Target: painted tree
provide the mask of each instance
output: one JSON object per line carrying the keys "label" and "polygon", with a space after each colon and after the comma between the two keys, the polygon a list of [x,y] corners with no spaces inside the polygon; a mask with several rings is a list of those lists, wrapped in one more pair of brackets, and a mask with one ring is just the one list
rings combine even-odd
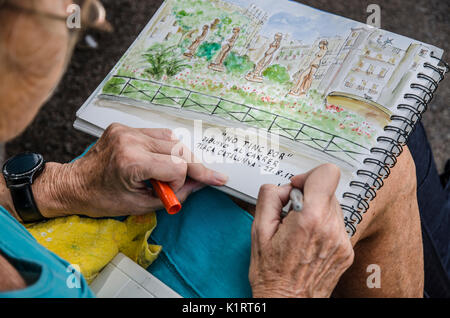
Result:
{"label": "painted tree", "polygon": [[214,43],[208,42],[204,42],[198,49],[196,55],[196,56],[201,57],[205,57],[207,61],[210,61],[215,54],[219,51],[221,47],[220,43],[218,43],[212,42]]}
{"label": "painted tree", "polygon": [[227,71],[235,75],[242,75],[247,73],[251,70],[253,69],[255,64],[252,62],[248,56],[242,56],[238,55],[233,52],[231,52],[224,62],[224,66],[226,67]]}
{"label": "painted tree", "polygon": [[290,81],[290,76],[286,68],[285,67],[278,64],[277,64],[269,66],[263,73],[263,76],[273,82],[284,84]]}
{"label": "painted tree", "polygon": [[233,28],[238,27],[242,28],[241,32],[244,36],[236,41],[236,46],[243,46],[245,43],[246,26],[250,24],[249,18],[237,12],[229,12],[225,10],[221,10],[216,7],[212,1],[196,0],[174,0],[173,12],[180,27],[184,39],[189,32],[200,30],[203,25],[207,24],[211,26],[211,31],[207,39],[210,42],[215,42],[222,43],[231,33],[232,35]]}

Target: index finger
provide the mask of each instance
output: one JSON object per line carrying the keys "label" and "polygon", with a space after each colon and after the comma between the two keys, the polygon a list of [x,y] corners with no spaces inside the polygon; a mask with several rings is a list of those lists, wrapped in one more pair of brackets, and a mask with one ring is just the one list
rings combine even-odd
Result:
{"label": "index finger", "polygon": [[179,142],[172,148],[172,156],[174,156],[172,159],[179,157],[188,163],[187,175],[195,180],[209,185],[220,186],[224,185],[228,180],[227,176],[217,171],[212,170],[206,167],[197,160],[194,155],[187,146],[180,142]]}
{"label": "index finger", "polygon": [[150,137],[167,141],[176,141],[177,139],[175,135],[173,134],[172,130],[164,128],[138,128],[137,131],[149,137]]}

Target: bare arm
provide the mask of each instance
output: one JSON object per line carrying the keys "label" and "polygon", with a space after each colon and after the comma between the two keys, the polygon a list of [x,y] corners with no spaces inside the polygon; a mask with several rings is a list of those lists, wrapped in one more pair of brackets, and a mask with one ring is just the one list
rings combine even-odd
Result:
{"label": "bare arm", "polygon": [[0,252],[0,292],[12,291],[22,289],[26,287],[26,283],[19,273],[7,260]]}
{"label": "bare arm", "polygon": [[[419,211],[417,202],[415,165],[412,156],[406,146],[403,152],[384,185],[377,193],[376,197],[370,204],[370,208],[364,215],[363,221],[358,225],[356,234],[352,237],[355,253],[355,259],[353,265],[344,273],[333,295],[344,297],[423,297],[424,279],[424,270],[423,249]],[[371,289],[367,282],[371,273],[368,269],[373,263],[380,268],[379,286]]]}

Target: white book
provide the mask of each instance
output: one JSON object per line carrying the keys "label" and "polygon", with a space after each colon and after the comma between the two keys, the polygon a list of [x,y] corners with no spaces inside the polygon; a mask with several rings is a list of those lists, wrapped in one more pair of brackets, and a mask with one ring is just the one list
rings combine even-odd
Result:
{"label": "white book", "polygon": [[342,176],[336,194],[341,204],[348,233],[352,235],[371,201],[394,165],[409,135],[425,110],[446,70],[440,60],[444,51],[436,47],[287,0],[280,0],[275,7],[272,0],[216,0],[212,1],[166,0],[122,58],[77,113],[76,128],[96,136],[112,123],[117,122],[133,127],[171,128],[205,165],[229,175],[229,182],[221,190],[254,204],[260,187],[264,183],[286,184],[293,175],[303,173],[323,163],[330,162],[340,166]]}

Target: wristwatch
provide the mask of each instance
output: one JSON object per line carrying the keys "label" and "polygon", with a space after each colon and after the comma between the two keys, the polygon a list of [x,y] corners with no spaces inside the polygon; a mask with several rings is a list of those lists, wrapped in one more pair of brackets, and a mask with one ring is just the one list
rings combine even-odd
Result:
{"label": "wristwatch", "polygon": [[35,202],[31,186],[36,179],[42,172],[45,166],[45,162],[42,155],[33,153],[23,153],[9,159],[4,165],[2,170],[7,186],[10,190],[15,209],[18,214],[24,223],[28,223],[40,221],[45,219],[40,212]]}

